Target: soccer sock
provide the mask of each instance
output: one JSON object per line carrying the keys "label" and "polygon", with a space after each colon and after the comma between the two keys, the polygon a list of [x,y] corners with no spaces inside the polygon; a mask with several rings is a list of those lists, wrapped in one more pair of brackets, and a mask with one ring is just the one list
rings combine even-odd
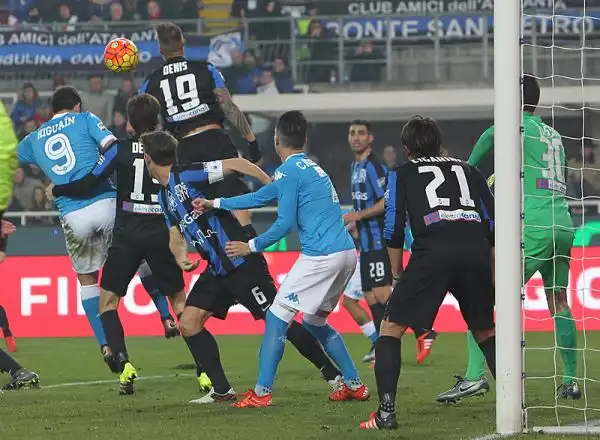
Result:
{"label": "soccer sock", "polygon": [[257,237],[257,233],[252,224],[248,224],[248,225],[242,227],[242,229],[249,240],[250,239],[255,238]]}
{"label": "soccer sock", "polygon": [[151,273],[147,274],[143,274],[146,276],[140,276],[141,282],[151,298],[159,312],[161,319],[163,320],[171,317],[166,297],[162,293],[160,288],[159,283],[155,276]]}
{"label": "soccer sock", "polygon": [[211,380],[216,393],[221,394],[227,393],[231,388],[222,366],[218,346],[214,336],[208,330],[204,329],[193,336],[183,337],[190,351],[196,362],[197,366],[201,365]]}
{"label": "soccer sock", "polygon": [[361,386],[362,384],[355,366],[340,334],[328,324],[321,326],[312,325],[303,320],[303,324],[310,332],[321,344],[326,352],[340,368],[343,375],[344,381],[350,388],[355,389]]}
{"label": "soccer sock", "polygon": [[100,315],[100,319],[108,340],[108,344],[114,355],[121,355],[121,362],[126,362],[128,359],[123,327],[119,318],[117,310],[108,310]]}
{"label": "soccer sock", "polygon": [[395,401],[399,376],[401,369],[401,339],[390,336],[380,336],[376,343],[376,355],[375,372],[378,394],[380,403],[379,408],[382,417],[385,417],[391,413],[395,413]]}
{"label": "soccer sock", "polygon": [[376,303],[374,304],[369,304],[369,307],[371,311],[376,331],[379,333],[380,326],[385,310],[385,304]]}
{"label": "soccer sock", "polygon": [[80,294],[82,305],[89,323],[100,346],[107,345],[107,341],[101,320],[100,319],[99,303],[100,299],[100,293],[98,285],[89,285],[87,286],[81,286],[80,290]]}
{"label": "soccer sock", "polygon": [[11,356],[6,353],[0,348],[0,372],[6,372],[12,376],[18,371],[23,367],[13,359]]}
{"label": "soccer sock", "polygon": [[480,379],[485,376],[485,366],[486,358],[479,345],[475,340],[470,330],[467,334],[468,361],[467,370],[465,374],[465,379],[471,381],[475,381]]}
{"label": "soccer sock", "polygon": [[479,342],[479,346],[484,355],[489,369],[495,380],[496,376],[496,340],[495,336],[491,336],[493,337],[488,338],[480,343]]}
{"label": "soccer sock", "polygon": [[288,323],[275,316],[270,310],[266,312],[265,321],[265,329],[259,352],[259,372],[255,392],[259,395],[271,394],[273,384],[278,366],[283,356],[288,328]]}
{"label": "soccer sock", "polygon": [[9,326],[9,323],[7,315],[5,310],[0,304],[0,327],[2,330],[5,338],[13,336]]}
{"label": "soccer sock", "polygon": [[554,316],[556,337],[560,353],[564,367],[563,383],[568,384],[575,380],[577,376],[577,353],[576,348],[577,344],[576,327],[570,308],[561,312],[557,312]]}
{"label": "soccer sock", "polygon": [[376,329],[373,321],[370,321],[365,324],[361,325],[360,326],[360,327],[364,335],[368,338],[374,343],[377,339],[378,333]]}
{"label": "soccer sock", "polygon": [[324,379],[328,381],[333,380],[341,373],[333,364],[321,346],[311,333],[303,326],[293,320],[287,331],[287,339],[293,344],[300,354],[307,359],[320,370]]}

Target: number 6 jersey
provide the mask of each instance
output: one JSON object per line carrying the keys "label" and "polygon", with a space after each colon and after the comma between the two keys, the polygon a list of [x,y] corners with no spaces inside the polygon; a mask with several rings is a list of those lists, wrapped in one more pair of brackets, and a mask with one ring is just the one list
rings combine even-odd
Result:
{"label": "number 6 jersey", "polygon": [[222,125],[224,119],[224,115],[217,102],[214,89],[225,87],[223,76],[211,63],[200,61],[189,61],[182,57],[169,58],[163,66],[150,74],[140,89],[140,93],[147,93],[153,96],[161,103],[161,113],[165,129],[171,132],[178,139],[195,129],[212,123]]}

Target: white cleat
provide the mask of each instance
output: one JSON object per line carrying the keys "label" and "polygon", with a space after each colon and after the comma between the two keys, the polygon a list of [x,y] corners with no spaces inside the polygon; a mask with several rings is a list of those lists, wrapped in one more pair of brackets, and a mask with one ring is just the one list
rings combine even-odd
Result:
{"label": "white cleat", "polygon": [[225,402],[225,403],[229,403],[237,400],[237,396],[232,387],[224,394],[220,394],[215,392],[214,388],[211,388],[209,392],[204,396],[198,399],[191,400],[189,403],[196,404],[209,404]]}

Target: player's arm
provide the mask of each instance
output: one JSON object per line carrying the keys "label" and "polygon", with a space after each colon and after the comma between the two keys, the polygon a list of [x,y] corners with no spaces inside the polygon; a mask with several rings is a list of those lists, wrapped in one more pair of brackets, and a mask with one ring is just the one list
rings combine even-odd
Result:
{"label": "player's arm", "polygon": [[387,170],[383,165],[376,163],[370,163],[366,170],[366,177],[372,189],[374,196],[377,201],[372,207],[366,208],[359,211],[354,211],[349,213],[344,216],[345,223],[352,221],[359,221],[384,214],[385,210],[384,197],[386,185],[387,174]]}
{"label": "player's arm", "polygon": [[267,185],[272,182],[271,178],[259,167],[246,159],[240,158],[233,158],[229,159],[222,160],[223,172],[225,175],[234,173],[235,172],[252,177],[260,181],[263,185]]}
{"label": "player's arm", "polygon": [[495,216],[494,205],[494,198],[485,178],[483,176],[477,169],[472,169],[473,177],[477,193],[479,197],[478,210],[483,220],[487,224],[488,234],[488,239],[491,247],[495,247],[495,237],[494,220]]}
{"label": "player's arm", "polygon": [[177,225],[169,227],[169,246],[171,251],[175,258],[177,263],[182,270],[186,272],[192,271],[198,267],[200,260],[190,261],[187,256],[188,254],[188,247],[186,242]]}
{"label": "player's arm", "polygon": [[210,203],[209,207],[219,208],[232,211],[262,207],[275,200],[276,200],[278,195],[276,183],[274,182],[260,188],[260,189],[255,192],[234,197],[228,198],[218,198],[213,201],[205,201]]}
{"label": "player's arm", "polygon": [[88,112],[84,114],[87,123],[88,133],[96,142],[99,146],[100,151],[107,149],[111,144],[117,141],[117,138],[107,129],[102,121],[98,117],[91,113]]}
{"label": "player's arm", "polygon": [[484,157],[493,149],[494,143],[494,128],[495,127],[491,126],[480,136],[468,159],[468,163],[475,166],[479,164]]}
{"label": "player's arm", "polygon": [[406,193],[401,180],[396,172],[389,172],[388,179],[385,202],[384,238],[385,238],[391,265],[391,268],[394,280],[397,281],[403,272],[403,252],[405,237],[406,211]]}
{"label": "player's arm", "polygon": [[385,211],[385,203],[383,198],[376,203],[372,207],[366,208],[360,211],[353,211],[349,212],[344,215],[344,223],[347,224],[353,221],[359,221],[367,219],[371,217],[382,215]]}

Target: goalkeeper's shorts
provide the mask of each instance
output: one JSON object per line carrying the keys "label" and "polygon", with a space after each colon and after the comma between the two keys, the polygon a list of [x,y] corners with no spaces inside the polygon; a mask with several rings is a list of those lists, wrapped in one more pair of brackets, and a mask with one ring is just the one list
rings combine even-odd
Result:
{"label": "goalkeeper's shorts", "polygon": [[524,241],[525,246],[524,253],[524,277],[526,283],[537,271],[541,274],[546,291],[555,292],[564,290],[568,287],[570,263],[570,255],[574,237],[574,232],[571,230],[556,228],[551,230],[531,230],[525,232]]}

